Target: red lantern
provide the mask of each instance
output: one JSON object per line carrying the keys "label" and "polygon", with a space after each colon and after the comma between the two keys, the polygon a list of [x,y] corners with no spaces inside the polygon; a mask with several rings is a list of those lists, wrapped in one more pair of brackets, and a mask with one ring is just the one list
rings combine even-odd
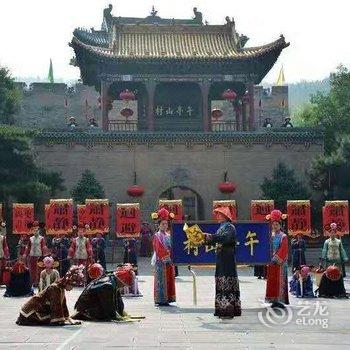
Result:
{"label": "red lantern", "polygon": [[234,101],[236,99],[237,95],[234,91],[230,89],[226,89],[223,93],[222,96],[224,99],[230,101]]}
{"label": "red lantern", "polygon": [[135,99],[135,95],[131,90],[130,92],[127,88],[126,90],[122,91],[119,96],[121,100],[130,101],[130,100],[134,100]]}
{"label": "red lantern", "polygon": [[127,190],[128,195],[132,197],[139,197],[143,195],[145,191],[143,187],[138,185],[131,185]]}
{"label": "red lantern", "polygon": [[120,113],[123,117],[127,118],[131,117],[134,113],[132,109],[130,108],[123,108],[120,112]]}
{"label": "red lantern", "polygon": [[223,114],[222,110],[218,109],[213,109],[215,110],[212,110],[211,114],[214,119],[216,120],[220,119],[223,115]]}
{"label": "red lantern", "polygon": [[236,188],[234,184],[231,182],[228,181],[220,183],[218,187],[221,192],[224,193],[231,193],[235,192]]}

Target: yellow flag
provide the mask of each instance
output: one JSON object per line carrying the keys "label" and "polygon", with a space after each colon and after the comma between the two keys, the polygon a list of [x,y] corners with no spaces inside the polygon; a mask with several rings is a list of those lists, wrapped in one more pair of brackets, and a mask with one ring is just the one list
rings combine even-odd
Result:
{"label": "yellow flag", "polygon": [[285,85],[285,79],[283,65],[280,70],[276,84],[277,86],[281,86]]}

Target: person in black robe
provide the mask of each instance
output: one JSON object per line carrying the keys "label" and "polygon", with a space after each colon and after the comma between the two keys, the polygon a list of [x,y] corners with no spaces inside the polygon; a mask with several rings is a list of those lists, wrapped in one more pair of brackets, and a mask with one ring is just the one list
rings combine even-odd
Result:
{"label": "person in black robe", "polygon": [[51,245],[52,247],[52,254],[55,260],[59,262],[58,272],[59,270],[60,277],[63,277],[68,271],[70,267],[70,262],[68,258],[68,252],[70,245],[70,239],[64,236],[57,236],[52,239]]}
{"label": "person in black robe", "polygon": [[121,290],[126,286],[130,286],[132,282],[132,274],[131,276],[132,267],[119,267],[116,272],[110,272],[100,277],[93,280],[88,284],[79,297],[74,307],[75,311],[71,319],[82,320],[104,321],[121,320],[127,315],[124,310],[124,305],[121,294]]}
{"label": "person in black robe", "polygon": [[100,263],[104,269],[105,270],[107,269],[106,262],[106,257],[105,253],[106,247],[106,241],[102,234],[98,233],[96,237],[92,239],[92,244],[94,257],[96,262]]}
{"label": "person in black robe", "polygon": [[259,278],[257,279],[266,279],[267,273],[266,265],[254,265],[254,276],[257,277]]}
{"label": "person in black robe", "polygon": [[306,265],[306,260],[305,256],[306,246],[305,240],[303,239],[301,235],[297,235],[296,237],[292,239],[291,243],[292,255],[292,266],[293,272],[297,270],[300,270],[301,266]]}
{"label": "person in black robe", "polygon": [[19,259],[13,266],[10,271],[10,278],[9,282],[6,287],[6,290],[3,297],[26,297],[34,295],[34,291],[31,284],[29,269],[28,268],[23,261],[19,257]]}
{"label": "person in black robe", "polygon": [[320,283],[319,287],[316,291],[319,297],[328,298],[348,298],[344,284],[344,280],[341,272],[339,267],[335,266],[329,266],[323,274]]}
{"label": "person in black robe", "polygon": [[130,264],[134,266],[135,268],[135,273],[137,274],[138,261],[137,258],[137,243],[136,239],[128,239],[124,240],[124,256],[123,263],[126,264]]}
{"label": "person in black robe", "polygon": [[205,234],[205,245],[213,245],[217,244],[216,271],[215,274],[215,311],[214,315],[224,319],[230,319],[241,314],[241,310],[240,291],[235,258],[236,238],[236,230],[232,222],[231,214],[229,208],[223,207],[214,209],[214,213],[218,221],[221,225],[215,234]]}

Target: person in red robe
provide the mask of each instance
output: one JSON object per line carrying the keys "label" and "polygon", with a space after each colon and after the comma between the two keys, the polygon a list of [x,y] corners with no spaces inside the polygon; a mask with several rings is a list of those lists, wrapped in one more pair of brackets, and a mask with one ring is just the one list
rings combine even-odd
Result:
{"label": "person in red robe", "polygon": [[3,272],[5,271],[6,263],[6,262],[9,258],[9,249],[7,244],[6,235],[6,226],[5,222],[1,222],[0,225],[0,285],[4,284],[3,281]]}
{"label": "person in red robe", "polygon": [[152,219],[157,220],[160,228],[153,238],[153,245],[154,253],[152,259],[152,264],[154,267],[154,301],[156,305],[163,306],[167,306],[172,302],[176,302],[175,279],[175,268],[171,259],[171,242],[170,235],[166,233],[169,227],[169,223],[175,216],[163,207],[158,212],[152,214]]}
{"label": "person in red robe", "polygon": [[271,307],[280,308],[285,308],[284,304],[289,304],[288,291],[288,238],[286,234],[282,232],[281,227],[282,221],[287,217],[278,210],[274,210],[266,217],[271,223],[273,256],[271,262],[267,267],[267,279],[266,294],[265,298],[266,302],[272,303]]}
{"label": "person in red robe", "polygon": [[28,264],[30,272],[31,282],[33,286],[38,286],[40,274],[40,269],[38,265],[39,260],[41,260],[48,252],[48,248],[47,248],[45,239],[42,235],[44,227],[43,223],[39,223],[36,221],[32,224],[35,231],[34,235],[29,239],[25,252],[23,256],[24,262],[28,257]]}

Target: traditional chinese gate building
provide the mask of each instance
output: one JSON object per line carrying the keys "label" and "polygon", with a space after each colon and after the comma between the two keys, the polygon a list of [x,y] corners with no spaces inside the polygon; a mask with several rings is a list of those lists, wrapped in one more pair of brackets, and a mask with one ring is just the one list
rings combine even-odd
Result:
{"label": "traditional chinese gate building", "polygon": [[[259,128],[255,118],[254,85],[259,84],[275,63],[282,50],[288,46],[283,36],[271,43],[256,47],[246,47],[247,37],[237,33],[234,20],[227,17],[225,25],[213,25],[203,24],[201,13],[194,9],[195,18],[191,19],[164,19],[158,16],[154,8],[147,18],[112,17],[111,6],[104,10],[102,29],[89,31],[81,29],[75,29],[71,45],[75,52],[74,62],[80,69],[83,83],[95,87],[100,92],[103,130],[116,131],[217,131],[251,131]],[[135,97],[135,101],[123,102],[119,101],[121,92],[131,90]],[[233,102],[223,101],[223,92],[228,89],[232,90],[235,94]]]}

